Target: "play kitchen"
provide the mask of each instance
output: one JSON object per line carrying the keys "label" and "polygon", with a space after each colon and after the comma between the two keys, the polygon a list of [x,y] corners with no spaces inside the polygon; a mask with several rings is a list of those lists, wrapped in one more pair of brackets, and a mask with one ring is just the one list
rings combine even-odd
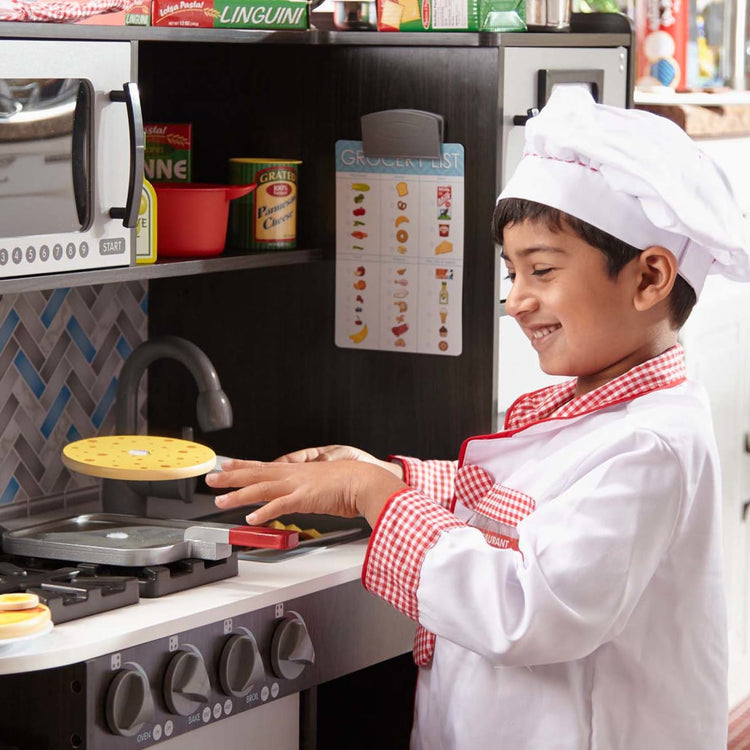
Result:
{"label": "play kitchen", "polygon": [[[242,747],[240,737],[252,733],[276,749],[299,746],[299,691],[366,665],[370,656],[348,653],[339,631],[350,624],[352,613],[341,610],[341,602],[364,596],[349,559],[343,587],[325,579],[342,576],[341,563],[335,552],[312,577],[304,560],[291,560],[277,580],[268,567],[284,561],[285,552],[303,553],[300,536],[325,555],[328,544],[361,537],[362,527],[329,532],[278,523],[266,528],[199,520],[162,519],[111,513],[74,515],[2,532],[0,547],[0,669],[11,667],[0,682],[0,692],[18,695],[45,694],[44,686],[62,677],[66,686],[55,698],[62,714],[40,731],[30,711],[2,725],[2,748],[125,748],[175,744],[187,748],[185,734],[201,728],[200,745],[213,737],[227,748]],[[158,491],[170,482],[188,480],[217,468],[217,457],[209,447],[182,439],[144,435],[119,434],[75,440],[64,447],[62,461],[70,471]],[[394,632],[381,659],[407,648],[413,629],[409,622],[380,606],[372,613]],[[261,558],[254,576],[239,568],[239,549],[276,551],[281,556]],[[170,596],[168,606],[151,606],[148,613],[129,614],[121,608]],[[115,618],[115,629],[93,625],[89,633],[86,617],[108,614]],[[332,631],[320,624],[332,625],[327,598],[333,595],[343,618]],[[181,603],[172,598],[181,593],[195,595]],[[242,581],[239,605],[235,587],[230,580]],[[188,342],[166,340],[170,345],[190,348]],[[69,665],[68,649],[76,650],[75,664]],[[89,659],[81,642],[94,647]],[[227,589],[206,590],[207,583]]]}
{"label": "play kitchen", "polygon": [[[326,550],[332,539],[361,537],[361,533],[304,531],[295,526],[252,527],[199,520],[169,520],[117,514],[81,514],[3,532],[0,541],[0,690],[6,702],[23,695],[24,711],[2,722],[0,748],[99,748],[109,750],[158,746],[193,748],[214,740],[229,750],[246,746],[247,736],[255,737],[259,747],[288,748],[299,747],[299,692],[407,649],[414,630],[409,622],[365,595],[358,581],[361,549]],[[71,470],[119,481],[158,483],[202,474],[216,466],[216,457],[208,447],[184,440],[135,435],[118,435],[78,440],[65,446],[63,461]],[[358,638],[347,638],[345,630],[362,617],[389,630],[391,635],[369,650],[356,647]],[[277,551],[281,557],[261,561],[238,563],[239,547]],[[284,559],[285,552],[305,554],[299,543],[301,535],[317,545],[318,559]],[[40,698],[47,704],[50,685],[54,685],[54,708],[44,707],[48,720],[40,728],[34,704]],[[184,735],[200,729],[195,745]]]}
{"label": "play kitchen", "polygon": [[[387,611],[362,590],[358,578],[364,541],[275,565],[242,561],[238,576],[236,555],[215,565],[191,557],[173,564],[127,566],[63,562],[5,555],[0,565],[2,586],[12,584],[14,576],[25,594],[45,602],[53,619],[62,611],[72,619],[9,639],[0,647],[1,691],[8,711],[2,723],[0,745],[4,748],[88,748],[104,750],[161,746],[192,750],[212,743],[228,750],[250,747],[284,749],[300,746],[300,692],[408,650],[414,629],[394,612]],[[381,627],[388,637],[361,646],[359,633]],[[85,518],[79,519],[87,527],[111,522],[111,517]],[[48,554],[43,537],[28,545]],[[0,627],[5,627],[3,617],[17,612],[0,612]],[[166,582],[166,589],[158,594],[158,581]],[[85,541],[76,550],[85,557]],[[51,528],[39,535],[60,533]],[[123,559],[133,559],[131,547]],[[132,529],[132,524],[109,529]]]}
{"label": "play kitchen", "polygon": [[[90,434],[178,434],[195,413],[195,394],[211,377],[198,365],[174,370],[170,361],[152,362],[162,336],[181,336],[209,353],[232,404],[233,425],[198,425],[193,441],[218,453],[270,459],[306,445],[347,442],[379,455],[394,453],[454,458],[465,435],[489,433],[495,424],[497,350],[499,262],[487,228],[496,194],[518,151],[525,120],[555,84],[587,85],[607,103],[625,103],[629,95],[629,31],[588,27],[574,16],[569,34],[417,34],[312,30],[277,34],[201,29],[101,29],[55,25],[54,31],[0,26],[3,42],[21,62],[50,45],[58,72],[34,70],[33,75],[66,78],[65,60],[79,59],[75,45],[126,48],[132,64],[113,85],[94,86],[94,100],[129,143],[127,107],[107,93],[136,83],[145,124],[192,124],[190,184],[217,187],[230,210],[226,229],[231,235],[233,207],[262,196],[270,217],[285,213],[284,201],[295,196],[295,248],[225,248],[205,259],[160,255],[154,265],[108,270],[103,284],[93,272],[61,278],[52,267],[3,284],[3,303],[10,304],[0,349],[19,379],[3,415],[14,409],[3,443],[0,525],[7,527],[0,569],[4,594],[32,594],[51,611],[51,631],[0,646],[0,748],[202,748],[212,745],[230,750],[336,747],[379,739],[381,748],[399,746],[383,734],[407,735],[414,672],[404,675],[414,624],[364,591],[359,579],[367,543],[363,537],[335,545],[304,538],[285,551],[234,546],[227,527],[242,525],[242,514],[216,517],[211,496],[143,497],[118,477],[82,481],[81,464],[62,465],[62,448]],[[451,146],[448,173],[423,154],[425,171],[408,151],[395,158],[376,150],[362,131],[362,117],[388,111],[427,113],[440,147]],[[347,337],[362,327],[347,318],[346,347],[336,346],[336,240],[345,222],[350,262],[345,313],[372,324],[360,344]],[[140,404],[128,403],[128,430],[120,430],[105,408],[116,378],[139,387],[124,363],[137,351],[149,373]],[[108,180],[94,180],[97,216],[116,229],[106,206],[126,206],[130,165],[125,157],[120,188],[110,202]],[[350,143],[361,165],[336,164],[336,143]],[[434,321],[434,339],[421,352],[408,337]],[[306,518],[281,521],[325,534],[343,531]],[[198,556],[197,542],[233,549],[229,557]],[[41,380],[38,399],[45,412],[37,422],[30,417],[30,395]],[[152,177],[155,190],[167,191],[184,172]],[[231,159],[258,159],[236,176],[230,174]],[[240,198],[227,197],[235,182],[256,187]],[[96,226],[71,230],[90,244]],[[284,174],[299,181],[282,186],[264,180]],[[195,540],[195,527],[227,537]],[[300,160],[265,176],[259,168]],[[348,212],[337,213],[336,179]],[[178,560],[159,558],[163,549],[180,549]],[[70,72],[79,79],[96,80],[89,69]],[[377,329],[384,331],[382,348],[372,347]],[[64,282],[74,286],[68,294],[53,292]],[[139,337],[134,320],[148,316]]]}

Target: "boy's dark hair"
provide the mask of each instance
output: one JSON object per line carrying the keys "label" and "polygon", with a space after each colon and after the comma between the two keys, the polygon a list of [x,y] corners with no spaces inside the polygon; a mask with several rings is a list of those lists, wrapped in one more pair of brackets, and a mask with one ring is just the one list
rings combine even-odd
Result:
{"label": "boy's dark hair", "polygon": [[[522,222],[527,219],[534,221],[540,220],[545,222],[551,231],[561,231],[564,224],[590,245],[598,249],[606,256],[608,273],[613,279],[624,266],[642,251],[593,226],[564,212],[546,205],[519,198],[508,198],[500,201],[496,207],[493,216],[493,230],[495,242],[502,245],[503,231],[505,225]],[[682,276],[677,275],[674,285],[669,297],[669,308],[671,321],[675,329],[681,328],[689,316],[697,300],[695,291]]]}

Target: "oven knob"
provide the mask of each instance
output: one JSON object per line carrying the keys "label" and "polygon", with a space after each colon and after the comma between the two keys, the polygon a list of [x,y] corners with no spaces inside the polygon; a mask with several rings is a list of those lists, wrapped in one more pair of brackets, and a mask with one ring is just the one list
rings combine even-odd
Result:
{"label": "oven knob", "polygon": [[271,647],[271,662],[274,673],[279,677],[285,679],[296,679],[308,665],[313,665],[315,658],[315,654],[313,644],[303,619],[298,613],[290,611],[285,616],[274,632]]}
{"label": "oven knob", "polygon": [[210,683],[204,660],[198,649],[187,643],[170,661],[167,667],[164,680],[164,697],[169,710],[173,713],[184,716],[192,714],[204,703],[208,702],[210,695]]}
{"label": "oven knob", "polygon": [[250,631],[245,628],[237,628],[236,632],[227,641],[222,650],[219,666],[219,679],[221,687],[225,694],[236,697],[242,697],[249,693],[254,684],[264,679],[265,671],[256,640]]}
{"label": "oven knob", "polygon": [[155,716],[153,699],[151,693],[148,678],[144,670],[137,663],[126,663],[123,669],[117,672],[108,688],[105,707],[106,721],[112,733],[123,736],[133,736],[139,732],[144,723],[153,721]]}

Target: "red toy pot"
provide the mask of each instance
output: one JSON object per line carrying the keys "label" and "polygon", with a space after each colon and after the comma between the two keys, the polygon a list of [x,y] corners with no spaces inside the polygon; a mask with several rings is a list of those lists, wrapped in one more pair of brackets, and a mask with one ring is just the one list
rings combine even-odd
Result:
{"label": "red toy pot", "polygon": [[207,257],[221,254],[225,246],[230,201],[248,194],[254,190],[257,185],[224,185],[204,183],[165,183],[154,182],[153,186],[157,195],[157,257]]}

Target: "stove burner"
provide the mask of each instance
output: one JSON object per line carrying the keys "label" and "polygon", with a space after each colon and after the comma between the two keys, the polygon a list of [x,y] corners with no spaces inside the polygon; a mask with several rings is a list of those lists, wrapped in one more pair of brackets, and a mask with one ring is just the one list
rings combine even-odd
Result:
{"label": "stove burner", "polygon": [[238,575],[238,557],[236,552],[227,558],[218,560],[186,559],[161,565],[130,567],[108,565],[92,563],[79,563],[76,568],[86,575],[96,577],[118,575],[134,576],[137,580],[140,597],[155,598]]}
{"label": "stove burner", "polygon": [[28,592],[36,594],[42,603],[48,605],[53,623],[58,624],[139,602],[138,583],[135,577],[123,575],[104,577],[93,577],[82,574],[81,570],[71,567],[53,567],[58,564],[37,559],[11,556],[3,556],[0,560],[0,593]]}
{"label": "stove burner", "polygon": [[137,603],[140,598],[155,598],[238,575],[238,555],[234,552],[230,557],[215,561],[196,559],[187,559],[163,565],[131,567],[86,563],[71,563],[66,567],[59,561],[5,554],[0,555],[0,594],[21,592],[34,593],[50,608],[52,621],[57,624]]}

